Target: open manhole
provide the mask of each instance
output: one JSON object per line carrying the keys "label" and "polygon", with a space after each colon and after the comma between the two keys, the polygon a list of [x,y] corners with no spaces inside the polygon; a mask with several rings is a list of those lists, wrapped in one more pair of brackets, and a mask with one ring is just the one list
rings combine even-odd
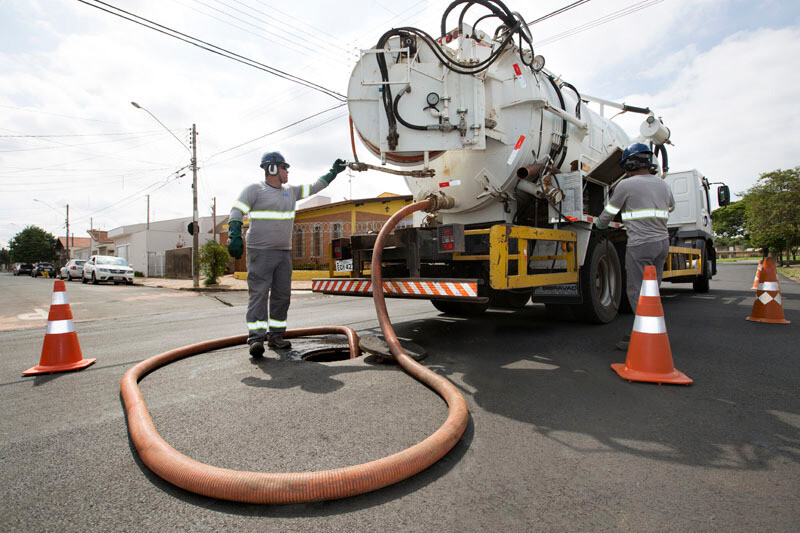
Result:
{"label": "open manhole", "polygon": [[323,337],[304,337],[291,339],[292,345],[292,349],[289,355],[289,359],[313,362],[329,362],[346,360],[350,359],[350,354],[349,345],[345,337],[339,336],[325,336]]}

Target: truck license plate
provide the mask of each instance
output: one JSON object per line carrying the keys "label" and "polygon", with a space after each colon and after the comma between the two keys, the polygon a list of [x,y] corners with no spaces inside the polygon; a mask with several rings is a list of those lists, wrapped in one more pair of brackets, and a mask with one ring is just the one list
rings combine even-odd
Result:
{"label": "truck license plate", "polygon": [[335,261],[335,272],[353,272],[353,259],[347,259],[345,260],[339,260]]}

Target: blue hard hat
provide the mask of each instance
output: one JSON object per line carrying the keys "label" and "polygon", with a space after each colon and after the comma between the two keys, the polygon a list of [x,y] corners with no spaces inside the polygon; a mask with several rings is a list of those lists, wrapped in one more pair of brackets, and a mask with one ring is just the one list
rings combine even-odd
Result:
{"label": "blue hard hat", "polygon": [[623,152],[620,162],[620,166],[624,166],[625,162],[631,157],[635,155],[642,154],[647,154],[648,157],[652,157],[653,153],[650,147],[646,144],[639,142],[632,144],[626,148]]}
{"label": "blue hard hat", "polygon": [[263,169],[270,165],[275,165],[282,164],[285,168],[289,168],[290,165],[286,163],[285,159],[280,152],[274,151],[276,152],[267,152],[262,155],[260,167]]}

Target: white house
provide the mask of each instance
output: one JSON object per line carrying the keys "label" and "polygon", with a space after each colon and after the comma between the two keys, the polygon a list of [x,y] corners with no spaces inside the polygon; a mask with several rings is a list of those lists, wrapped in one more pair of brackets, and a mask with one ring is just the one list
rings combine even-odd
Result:
{"label": "white house", "polygon": [[[108,238],[113,240],[114,246],[114,255],[126,259],[135,271],[143,272],[147,276],[164,276],[164,255],[167,250],[179,248],[191,248],[193,243],[193,237],[187,230],[192,220],[191,216],[182,218],[123,226],[108,231]],[[213,239],[213,217],[200,217],[199,246]],[[218,225],[226,216],[217,217]]]}

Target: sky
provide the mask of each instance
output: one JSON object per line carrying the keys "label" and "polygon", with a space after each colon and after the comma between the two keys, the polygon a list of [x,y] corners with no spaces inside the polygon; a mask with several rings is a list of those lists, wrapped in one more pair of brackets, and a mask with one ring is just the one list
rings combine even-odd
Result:
{"label": "sky", "polygon": [[[95,0],[0,0],[0,247],[29,224],[63,236],[67,204],[72,235],[85,238],[90,227],[105,230],[145,222],[149,211],[151,221],[192,216],[189,132],[194,123],[197,129],[199,215],[210,216],[215,198],[218,216],[227,214],[242,188],[264,176],[258,167],[262,152],[280,150],[291,164],[290,184],[310,183],[327,172],[336,157],[352,160],[346,107],[332,96],[205,50],[102,11]],[[547,68],[586,94],[653,109],[672,131],[671,171],[698,169],[713,182],[726,182],[735,196],[753,186],[761,173],[800,165],[800,3],[781,0],[591,0],[530,27],[536,52],[545,56]],[[441,16],[449,0],[360,0],[279,2],[266,0],[106,0],[112,5],[340,94],[346,94],[347,82],[361,50],[373,47],[380,35],[392,27],[414,26],[438,36]],[[371,172],[343,174],[322,193],[334,201],[372,197],[384,192],[409,194],[402,178]],[[529,22],[570,4],[573,0],[507,1],[507,5]],[[622,115],[615,119],[634,137],[642,116]],[[364,147],[356,143],[360,158],[369,161]]]}

